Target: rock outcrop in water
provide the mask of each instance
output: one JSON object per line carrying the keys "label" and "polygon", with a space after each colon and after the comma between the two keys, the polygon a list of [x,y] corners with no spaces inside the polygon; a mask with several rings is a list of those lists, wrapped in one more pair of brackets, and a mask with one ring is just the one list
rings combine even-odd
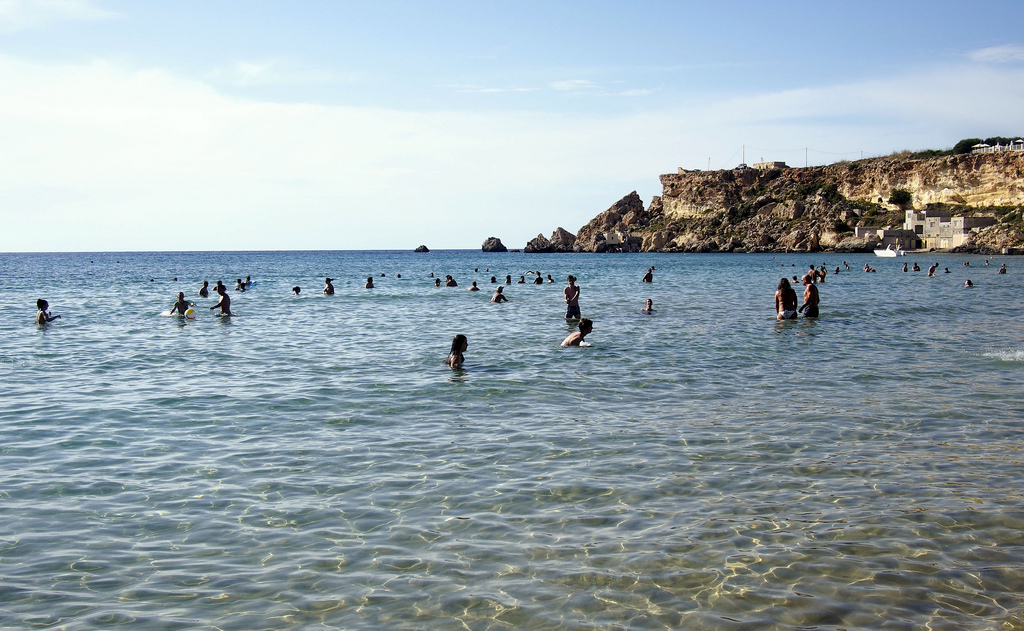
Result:
{"label": "rock outcrop in water", "polygon": [[424,245],[419,245],[414,251],[418,253],[428,253],[429,249]]}
{"label": "rock outcrop in water", "polygon": [[508,252],[507,248],[502,243],[500,239],[495,237],[488,237],[483,243],[481,248],[483,252]]}
{"label": "rock outcrop in water", "polygon": [[[741,169],[718,171],[680,171],[660,176],[663,191],[646,206],[634,190],[582,227],[572,240],[557,238],[561,228],[549,240],[540,235],[529,243],[526,251],[543,252],[571,251],[740,252],[813,251],[860,252],[873,250],[877,241],[853,236],[855,227],[902,228],[907,208],[935,210],[952,215],[982,215],[996,217],[997,224],[979,229],[961,250],[991,252],[1024,247],[1024,152],[956,155],[924,159],[901,155],[806,168]],[[896,190],[908,191],[911,201],[903,204],[888,203]]]}

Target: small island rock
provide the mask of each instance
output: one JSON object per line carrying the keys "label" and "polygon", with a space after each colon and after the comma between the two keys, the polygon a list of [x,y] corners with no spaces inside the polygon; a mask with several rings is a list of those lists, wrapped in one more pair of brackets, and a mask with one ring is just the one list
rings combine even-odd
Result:
{"label": "small island rock", "polygon": [[483,252],[508,252],[507,248],[502,243],[500,239],[495,237],[489,237],[484,242],[481,248]]}
{"label": "small island rock", "polygon": [[414,250],[415,252],[426,253],[430,251],[425,245],[420,245]]}

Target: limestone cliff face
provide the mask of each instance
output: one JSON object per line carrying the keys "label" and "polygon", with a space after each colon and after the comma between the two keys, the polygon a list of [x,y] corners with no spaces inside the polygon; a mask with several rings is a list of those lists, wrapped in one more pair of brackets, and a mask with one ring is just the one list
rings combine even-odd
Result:
{"label": "limestone cliff face", "polygon": [[[977,242],[1019,247],[1024,241],[1021,211],[1011,208],[1024,205],[1024,152],[999,153],[915,159],[900,155],[817,167],[767,170],[685,171],[660,176],[663,191],[645,208],[635,190],[581,228],[570,248],[578,252],[631,251],[770,251],[803,250],[868,251],[875,243],[853,237],[853,227],[860,225],[884,228],[901,228],[906,207],[921,209],[938,205],[952,214],[988,213],[999,218],[999,224],[976,234]],[[902,207],[886,203],[896,188],[911,192],[912,204]],[[567,251],[569,247],[561,245],[554,251]]]}

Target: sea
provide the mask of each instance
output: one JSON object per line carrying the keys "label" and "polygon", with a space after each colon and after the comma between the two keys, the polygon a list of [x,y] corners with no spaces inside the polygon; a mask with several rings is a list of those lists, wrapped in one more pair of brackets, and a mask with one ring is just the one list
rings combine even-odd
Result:
{"label": "sea", "polygon": [[[0,629],[453,629],[932,629],[1024,629],[1024,257],[923,253],[890,260],[862,254],[527,254],[460,251],[0,253]],[[802,275],[811,265],[827,267],[819,318],[777,322],[773,296],[780,279]],[[564,319],[563,287],[569,274],[578,277],[581,310],[595,325],[582,347],[559,347],[576,325]],[[227,284],[234,316],[220,318],[197,293],[203,280]],[[455,334],[469,338],[462,369],[443,365]],[[166,315],[179,291],[197,304],[195,320]],[[36,298],[48,299],[54,322],[35,325]],[[489,302],[496,284],[505,286],[506,304]],[[333,277],[336,295],[322,295],[325,277]],[[233,288],[246,275],[256,282],[245,292]],[[447,274],[459,287],[434,287]],[[653,265],[653,283],[640,281]],[[656,311],[640,312],[649,297]]]}

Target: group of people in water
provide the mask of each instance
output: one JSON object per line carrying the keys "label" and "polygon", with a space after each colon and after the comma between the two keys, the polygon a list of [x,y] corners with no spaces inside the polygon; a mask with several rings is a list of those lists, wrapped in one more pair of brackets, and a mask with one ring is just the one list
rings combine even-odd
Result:
{"label": "group of people in water", "polygon": [[[576,283],[578,279],[570,274],[567,278],[563,294],[566,307],[565,316],[567,322],[577,322],[577,329],[569,334],[561,343],[560,347],[579,346],[585,344],[585,339],[593,330],[593,323],[591,319],[582,317],[579,304],[580,288]],[[453,368],[460,368],[465,361],[464,354],[468,347],[468,338],[463,334],[458,334],[453,337],[451,348],[445,363]],[[499,285],[490,299],[492,303],[500,303],[508,300],[503,291],[503,287]],[[647,283],[653,282],[653,273],[655,268],[651,265],[640,281]],[[648,298],[641,312],[651,315],[654,311],[652,299]],[[539,270],[526,273],[537,275],[534,284],[544,284],[543,276]],[[447,276],[446,286],[457,286],[452,276]],[[468,291],[479,291],[477,284],[474,280]],[[511,275],[506,275],[506,284],[511,284]],[[527,283],[523,274],[520,278],[519,284]],[[547,274],[548,283],[554,283],[552,276]],[[497,283],[497,277],[491,276],[491,283]],[[435,286],[440,286],[440,279],[436,279]]]}

